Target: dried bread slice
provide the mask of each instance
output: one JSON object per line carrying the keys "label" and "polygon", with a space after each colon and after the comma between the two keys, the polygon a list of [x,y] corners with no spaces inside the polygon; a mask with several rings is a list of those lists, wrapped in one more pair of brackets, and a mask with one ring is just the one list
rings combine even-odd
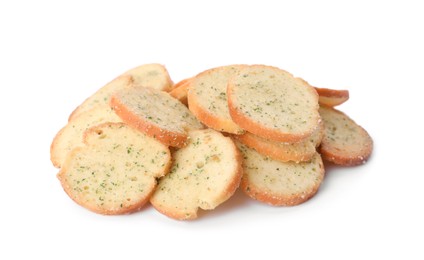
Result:
{"label": "dried bread slice", "polygon": [[250,197],[261,202],[276,206],[290,206],[297,205],[306,201],[316,194],[324,178],[324,168],[322,160],[319,154],[315,153],[314,157],[308,162],[297,163],[293,162],[284,162],[271,159],[238,142],[236,142],[243,156],[243,170],[244,172],[241,184],[242,190]]}
{"label": "dried bread slice", "polygon": [[[347,90],[337,90],[333,89],[323,88],[314,87],[318,94],[319,96],[319,104],[321,105],[328,106],[332,107],[340,105],[346,102],[349,98],[349,91]],[[303,78],[297,77],[300,80],[309,85],[312,87],[314,86],[311,85],[305,80]]]}
{"label": "dried bread slice", "polygon": [[203,128],[203,126],[189,110],[187,107],[167,93],[156,89],[140,87],[132,87],[134,88],[123,89],[115,93],[111,99],[111,105],[120,118],[126,123],[136,128],[150,136],[155,138],[165,144],[174,147],[184,147],[188,138],[188,131]]}
{"label": "dried bread slice", "polygon": [[150,200],[151,204],[160,212],[168,217],[180,220],[194,219],[198,217],[198,208],[210,211],[231,197],[240,184],[242,173],[241,158],[238,150],[232,140],[228,137],[224,137],[223,134],[212,129],[205,129],[190,132],[190,140],[187,146],[172,153],[173,161],[170,172],[160,180],[157,188]]}
{"label": "dried bread slice", "polygon": [[372,139],[365,129],[360,126],[341,111],[329,107],[321,106],[319,110],[325,126],[324,137],[321,144],[320,149],[323,159],[339,165],[350,166],[361,164],[365,162],[371,155],[373,148],[373,141]]}
{"label": "dried bread slice", "polygon": [[227,87],[229,79],[237,72],[245,66],[243,65],[231,65],[227,66],[219,67],[207,70],[195,76],[189,84],[189,90],[187,96],[188,104],[189,108],[198,119],[207,126],[216,130],[234,134],[240,134],[244,133],[244,130],[232,120],[229,111],[227,97]]}
{"label": "dried bread slice", "polygon": [[109,122],[122,122],[122,121],[109,106],[101,105],[103,106],[99,106],[95,107],[88,111],[77,116],[58,132],[53,141],[50,148],[50,154],[52,163],[56,167],[61,167],[64,162],[67,155],[70,151],[79,146],[83,146],[83,135],[86,130],[91,127],[102,123]]}
{"label": "dried bread slice", "polygon": [[286,162],[292,161],[297,162],[302,162],[311,160],[315,155],[317,148],[320,144],[323,137],[324,131],[324,125],[321,121],[318,128],[314,131],[312,135],[304,140],[296,143],[287,143],[271,141],[250,133],[248,132],[242,135],[234,135],[233,137],[242,143],[249,147],[254,149],[258,152],[275,160]]}
{"label": "dried bread slice", "polygon": [[133,79],[134,85],[148,87],[157,89],[165,91],[169,91],[172,87],[173,83],[167,70],[162,64],[152,63],[150,64],[145,64],[126,71],[123,75],[130,75]]}
{"label": "dried bread slice", "polygon": [[130,213],[139,210],[149,199],[156,186],[156,179],[166,174],[171,163],[170,151],[166,146],[123,123],[106,123],[91,128],[85,132],[85,146],[75,148],[68,156],[58,176],[63,188],[70,198],[80,205],[96,213],[111,215]]}
{"label": "dried bread slice", "polygon": [[283,70],[274,67],[262,65],[252,65],[244,68],[236,73],[229,82],[227,90],[228,102],[230,114],[234,122],[244,129],[254,134],[270,140],[282,142],[297,142],[310,136],[316,128],[320,120],[318,109],[318,96],[314,88],[294,77],[289,73]]}
{"label": "dried bread slice", "polygon": [[170,95],[178,100],[182,103],[187,106],[188,105],[187,96],[189,84],[192,79],[193,78],[186,78],[188,79],[184,79],[179,82],[175,84],[169,92]]}
{"label": "dried bread slice", "polygon": [[133,84],[133,78],[130,75],[122,76],[116,78],[98,90],[92,95],[89,97],[72,112],[67,121],[72,121],[72,120],[85,112],[89,111],[95,107],[103,106],[108,106],[110,102],[110,98],[113,93],[118,90],[129,87]]}
{"label": "dried bread slice", "polygon": [[338,90],[325,88],[321,88],[315,87],[316,90],[319,96],[319,104],[332,107],[340,105],[346,102],[349,98],[349,91],[347,90]]}

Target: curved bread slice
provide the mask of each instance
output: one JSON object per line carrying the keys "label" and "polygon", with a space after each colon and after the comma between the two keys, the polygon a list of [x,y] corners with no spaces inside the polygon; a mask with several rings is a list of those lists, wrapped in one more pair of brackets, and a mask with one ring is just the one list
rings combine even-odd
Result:
{"label": "curved bread slice", "polygon": [[209,127],[219,131],[236,134],[241,134],[245,131],[233,121],[230,115],[228,106],[227,95],[227,87],[229,79],[244,66],[242,65],[232,65],[215,68],[205,71],[199,74],[190,82],[188,95],[187,96],[189,108],[200,121]]}
{"label": "curved bread slice", "polygon": [[261,65],[248,66],[236,73],[234,77],[230,80],[227,90],[229,110],[232,118],[239,126],[252,133],[267,139],[282,142],[297,142],[310,136],[317,127],[320,120],[318,109],[318,96],[314,88],[294,77],[289,73],[280,69],[273,67]]}
{"label": "curved bread slice", "polygon": [[365,129],[364,129],[343,113],[337,109],[322,106],[320,109],[320,113],[325,125],[324,137],[321,144],[320,151],[324,159],[339,165],[351,166],[364,163],[371,155],[373,147],[373,143],[372,139]]}
{"label": "curved bread slice", "polygon": [[189,110],[180,102],[172,97],[168,93],[155,89],[140,87],[136,87],[129,89],[124,89],[115,93],[112,97],[111,104],[118,116],[126,123],[136,128],[150,136],[155,138],[165,144],[174,147],[182,147],[186,144],[188,136],[188,131],[203,128],[203,126]]}
{"label": "curved bread slice", "polygon": [[156,186],[156,178],[165,175],[169,168],[171,161],[170,152],[168,148],[157,141],[122,123],[106,123],[87,130],[85,134],[85,146],[76,148],[69,154],[64,165],[60,171],[58,177],[66,193],[78,204],[96,213],[111,215],[129,213],[140,209],[149,199]]}
{"label": "curved bread slice", "polygon": [[128,76],[121,76],[113,80],[101,88],[88,98],[72,112],[67,121],[72,121],[73,119],[86,112],[96,107],[103,106],[109,106],[110,100],[111,95],[116,91],[120,89],[126,88],[132,85],[133,81],[132,77],[127,75]]}
{"label": "curved bread slice", "polygon": [[319,88],[315,87],[316,90],[319,96],[319,101],[320,105],[323,105],[332,107],[340,105],[346,102],[349,98],[349,91],[347,90],[337,90],[325,88]]}
{"label": "curved bread slice", "polygon": [[324,167],[320,155],[316,153],[310,162],[294,163],[296,162],[283,162],[271,159],[240,143],[237,144],[244,157],[243,164],[244,175],[243,176],[241,186],[244,192],[253,199],[275,206],[293,206],[304,202],[316,194],[324,178]]}
{"label": "curved bread slice", "polygon": [[91,127],[102,123],[109,122],[120,122],[122,121],[109,106],[99,106],[93,108],[90,110],[83,113],[71,121],[57,133],[51,145],[50,149],[51,161],[55,167],[61,167],[64,162],[67,155],[70,151],[79,146],[83,146],[83,135],[86,130]]}
{"label": "curved bread slice", "polygon": [[189,78],[182,80],[174,85],[172,89],[169,93],[170,95],[178,100],[182,103],[187,106],[188,105],[187,96],[189,84],[192,79],[193,78]]}
{"label": "curved bread slice", "polygon": [[242,174],[241,161],[240,155],[235,145],[231,139],[212,129],[204,129],[190,132],[190,140],[187,146],[173,153],[173,163],[169,174],[164,177],[160,180],[157,188],[150,201],[155,208],[163,214],[169,217],[180,220],[193,219],[197,218],[198,207],[210,211],[231,197],[239,185]]}
{"label": "curved bread slice", "polygon": [[285,162],[291,161],[298,162],[302,162],[311,160],[316,153],[316,149],[320,144],[323,137],[324,131],[324,124],[321,122],[318,127],[311,136],[306,139],[296,143],[286,143],[271,141],[255,135],[248,132],[242,135],[234,135],[233,137],[237,139],[237,140],[260,153],[273,159]]}
{"label": "curved bread slice", "polygon": [[161,90],[166,91],[170,90],[173,84],[173,83],[167,70],[164,65],[153,63],[151,64],[145,64],[132,69],[122,74],[125,75],[129,75],[133,77],[134,85],[139,86],[147,87]]}

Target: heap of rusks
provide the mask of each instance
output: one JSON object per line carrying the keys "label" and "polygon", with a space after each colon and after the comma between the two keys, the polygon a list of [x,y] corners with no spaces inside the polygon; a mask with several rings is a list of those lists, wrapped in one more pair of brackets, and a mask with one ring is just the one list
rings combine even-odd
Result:
{"label": "heap of rusks", "polygon": [[168,217],[181,220],[198,218],[198,209],[211,210],[230,198],[239,187],[252,199],[275,206],[292,206],[305,202],[317,192],[324,178],[324,165],[322,159],[338,165],[351,166],[364,163],[372,153],[373,143],[368,133],[345,114],[334,108],[348,100],[350,93],[346,90],[335,90],[312,87],[306,81],[278,68],[264,65],[229,65],[210,69],[174,84],[164,66],[157,64],[146,64],[128,71],[101,88],[74,110],[70,116],[67,125],[58,132],[51,145],[51,160],[54,166],[61,169],[57,175],[66,193],[78,204],[97,213],[110,215],[131,213],[140,210],[148,201],[160,212]]}

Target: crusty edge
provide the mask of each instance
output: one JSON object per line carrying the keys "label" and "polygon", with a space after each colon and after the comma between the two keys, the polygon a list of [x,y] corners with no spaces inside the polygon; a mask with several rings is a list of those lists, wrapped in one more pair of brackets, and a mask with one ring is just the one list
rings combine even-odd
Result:
{"label": "crusty edge", "polygon": [[[227,90],[228,103],[230,115],[234,122],[242,128],[254,134],[262,137],[266,139],[273,140],[279,142],[287,142],[292,143],[301,141],[305,139],[310,136],[313,132],[315,128],[311,128],[309,131],[299,134],[292,134],[284,133],[275,129],[271,129],[259,124],[239,111],[235,105],[231,97],[232,95],[232,88],[230,84]],[[321,118],[317,117],[316,124],[317,126]]]}
{"label": "crusty edge", "polygon": [[57,144],[62,135],[65,130],[66,126],[63,126],[58,132],[54,138],[50,146],[50,159],[54,167],[59,168],[61,167],[61,163],[56,154],[54,151]]}
{"label": "crusty edge", "polygon": [[[72,121],[73,119],[77,117],[82,113],[85,111],[81,112],[82,107],[87,100],[98,93],[101,89],[116,80],[122,78],[127,78],[128,82],[128,85],[131,85],[134,81],[132,76],[130,75],[120,75],[109,82],[105,85],[99,89],[94,93],[88,97],[79,105],[72,111],[68,118],[68,122]],[[90,111],[92,109],[91,107]],[[88,109],[87,111],[89,111]]]}
{"label": "crusty edge", "polygon": [[323,180],[324,180],[325,172],[322,159],[319,155],[321,167],[320,176],[320,181],[313,187],[301,193],[290,195],[292,196],[284,196],[284,197],[264,191],[255,186],[254,183],[250,183],[246,175],[243,176],[241,183],[241,187],[244,193],[253,199],[273,206],[293,206],[298,205],[308,200],[314,196],[317,192]]}
{"label": "crusty edge", "polygon": [[285,162],[293,161],[298,162],[309,161],[314,155],[317,150],[313,149],[308,153],[303,154],[285,150],[280,147],[264,142],[256,136],[250,133],[245,133],[245,134],[237,136],[236,135],[232,136],[242,143],[251,148],[264,155],[268,156],[273,159]]}
{"label": "crusty edge", "polygon": [[[88,204],[84,203],[77,198],[73,196],[71,191],[72,189],[68,182],[62,176],[67,170],[66,166],[67,164],[66,162],[63,167],[62,167],[57,175],[57,177],[59,180],[65,193],[76,203],[81,206],[93,212],[104,215],[116,215],[129,214],[140,210],[149,200],[155,189],[156,183],[151,189],[151,190],[144,199],[140,200],[139,202],[127,207],[123,207],[117,210],[102,210],[96,207],[93,207]],[[80,149],[84,149],[81,147],[77,147],[68,154],[68,158],[72,157],[74,153],[78,153]]]}
{"label": "crusty edge", "polygon": [[349,99],[349,91],[347,90],[337,90],[325,88],[322,88],[314,87],[316,90],[319,96],[319,103],[322,105],[330,106],[332,107],[343,104],[344,103]]}
{"label": "crusty edge", "polygon": [[172,132],[161,128],[139,117],[123,104],[119,100],[114,94],[111,99],[111,106],[115,112],[125,123],[154,138],[166,145],[181,148],[185,146],[187,142],[188,138],[188,134],[183,134],[176,132]]}
{"label": "crusty edge", "polygon": [[175,86],[169,93],[171,96],[177,99],[182,103],[187,106],[188,104],[188,102],[187,97],[189,84],[192,79],[193,78],[187,78],[189,79],[185,79],[177,83],[178,86]]}
{"label": "crusty edge", "polygon": [[[232,143],[234,154],[235,152],[235,158],[237,167],[236,167],[234,176],[220,195],[216,200],[216,205],[218,206],[226,201],[233,196],[235,192],[239,187],[243,176],[242,157],[241,153],[231,138],[226,137],[228,141]],[[164,215],[170,218],[178,220],[192,220],[198,218],[198,214],[199,208],[205,210],[211,210],[216,207],[210,208],[204,208],[199,205],[194,211],[189,214],[177,212],[167,207],[159,207],[155,204],[151,203],[154,208],[159,212]]]}
{"label": "crusty edge", "polygon": [[[57,176],[65,192],[74,202],[83,207],[91,211],[99,214],[108,215],[114,215],[129,214],[140,210],[149,200],[155,190],[157,183],[156,181],[152,182],[154,184],[145,198],[141,200],[137,203],[130,206],[124,207],[118,210],[99,210],[99,208],[93,207],[81,202],[77,198],[73,197],[70,191],[72,189],[70,186],[62,176],[67,170],[66,166],[70,163],[68,162],[81,150],[85,147],[76,147],[68,154],[62,167],[58,173]],[[87,146],[87,137],[90,132],[96,131],[104,125],[124,125],[124,123],[118,122],[107,122],[94,126],[88,129],[84,132],[83,142]],[[171,164],[171,155],[168,149],[168,156],[169,158],[168,163],[165,167],[163,175],[164,175],[169,171]],[[152,178],[156,178],[153,175]]]}
{"label": "crusty edge", "polygon": [[338,150],[332,149],[331,145],[326,141],[324,137],[319,148],[321,154],[324,160],[331,162],[338,165],[345,166],[354,166],[358,165],[363,164],[369,159],[372,153],[373,147],[373,141],[371,137],[367,131],[363,127],[359,125],[353,120],[343,112],[333,108],[327,107],[337,113],[344,115],[346,117],[362,131],[363,137],[368,139],[365,146],[361,151],[363,153],[353,156],[343,156]]}
{"label": "crusty edge", "polygon": [[230,119],[225,119],[217,117],[210,113],[200,105],[195,95],[189,90],[187,97],[188,102],[188,106],[191,112],[196,116],[198,120],[205,124],[205,125],[218,131],[223,131],[228,133],[237,134],[241,134],[245,131],[234,122]]}

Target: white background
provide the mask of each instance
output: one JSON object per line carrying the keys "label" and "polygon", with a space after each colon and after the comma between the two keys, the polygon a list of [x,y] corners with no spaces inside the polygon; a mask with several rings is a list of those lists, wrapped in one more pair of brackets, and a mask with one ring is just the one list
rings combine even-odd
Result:
{"label": "white background", "polygon": [[[156,258],[189,259],[321,259],[423,259],[424,222],[423,205],[424,172],[423,167],[423,100],[422,96],[424,63],[424,10],[418,1],[287,1],[183,1],[39,1],[1,1],[0,6],[0,152],[0,259],[149,259]],[[374,139],[375,148],[370,162],[360,167],[328,169],[326,178],[317,195],[309,201],[296,207],[272,207],[250,200],[240,192],[213,212],[203,212],[197,221],[183,222],[169,219],[148,206],[138,213],[125,216],[102,216],[90,212],[72,202],[63,191],[56,177],[57,169],[50,164],[50,144],[57,131],[66,124],[68,115],[80,102],[117,75],[133,67],[150,62],[164,63],[175,82],[211,67],[236,63],[276,65],[320,87],[350,89],[350,100],[340,108],[366,129]]]}

